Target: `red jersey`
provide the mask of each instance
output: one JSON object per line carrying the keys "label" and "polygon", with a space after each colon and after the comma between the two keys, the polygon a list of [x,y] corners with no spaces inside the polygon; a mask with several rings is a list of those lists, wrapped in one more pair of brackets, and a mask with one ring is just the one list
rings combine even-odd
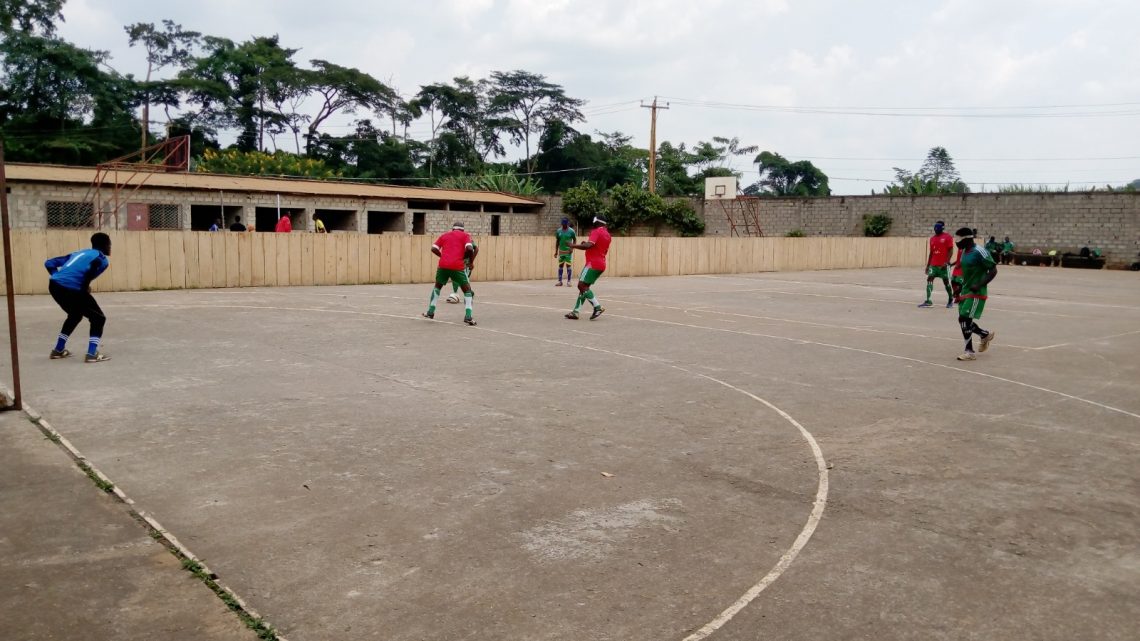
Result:
{"label": "red jersey", "polygon": [[962,267],[961,265],[962,253],[960,250],[953,264],[953,268],[951,274],[952,277],[958,277],[962,276]]}
{"label": "red jersey", "polygon": [[276,226],[275,231],[279,233],[290,233],[292,229],[291,220],[288,216],[282,216],[278,221]]}
{"label": "red jersey", "polygon": [[589,237],[589,242],[593,243],[593,246],[585,251],[586,263],[586,267],[603,272],[606,268],[606,258],[611,241],[611,236],[608,230],[605,226],[598,226],[593,229]]}
{"label": "red jersey", "polygon": [[933,267],[940,267],[948,265],[950,261],[950,256],[953,251],[954,245],[953,237],[948,233],[945,232],[932,236],[929,241],[930,253],[930,261],[929,265]]}
{"label": "red jersey", "polygon": [[454,229],[443,234],[433,243],[433,247],[438,248],[441,254],[438,266],[442,269],[461,271],[465,269],[464,256],[466,248],[473,245],[472,237],[463,230]]}

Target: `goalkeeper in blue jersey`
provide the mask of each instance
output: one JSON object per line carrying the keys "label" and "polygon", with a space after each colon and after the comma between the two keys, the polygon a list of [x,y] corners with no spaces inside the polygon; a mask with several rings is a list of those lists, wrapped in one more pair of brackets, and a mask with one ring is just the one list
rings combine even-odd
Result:
{"label": "goalkeeper in blue jersey", "polygon": [[108,257],[111,253],[111,239],[107,234],[99,232],[91,237],[92,248],[46,260],[45,266],[50,275],[49,293],[67,315],[55,346],[50,355],[50,359],[61,359],[72,355],[66,346],[70,334],[76,329],[84,317],[90,321],[90,337],[85,362],[90,363],[104,362],[111,357],[98,351],[106,320],[105,316],[90,292],[90,283],[109,267]]}

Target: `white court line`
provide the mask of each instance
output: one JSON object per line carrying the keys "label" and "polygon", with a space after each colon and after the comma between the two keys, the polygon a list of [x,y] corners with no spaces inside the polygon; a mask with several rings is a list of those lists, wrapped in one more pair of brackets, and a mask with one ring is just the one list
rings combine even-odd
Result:
{"label": "white court line", "polygon": [[581,334],[599,337],[605,336],[603,334],[574,329],[570,329],[569,331]]}
{"label": "white court line", "polygon": [[1033,348],[1031,348],[1037,350],[1044,350],[1086,343],[1093,342],[1137,334],[1140,334],[1140,330],[1131,331],[1105,336],[1089,338],[1083,338],[1079,340],[1063,343]]}
{"label": "white court line", "polygon": [[[474,329],[526,338],[599,352],[615,354],[688,372],[737,390],[772,408],[793,423],[812,447],[819,472],[816,497],[809,519],[791,546],[772,569],[736,601],[708,623],[689,636],[683,641],[701,641],[721,628],[783,574],[810,540],[822,516],[826,503],[828,484],[826,465],[814,437],[792,418],[762,399],[720,380],[674,365],[592,346],[583,346],[478,326]],[[868,354],[922,364],[1003,382],[1063,397],[1131,417],[1140,420],[1139,414],[1059,391],[990,374],[899,355],[815,341],[731,329],[693,325],[668,321],[627,316],[610,313],[611,317],[712,331],[759,337]],[[375,312],[331,310],[320,308],[284,308],[269,306],[250,306],[228,305],[226,307],[303,311],[332,312],[417,320],[413,317]],[[492,302],[487,304],[559,311],[555,308],[532,305]],[[382,295],[376,297],[416,300],[409,297],[394,297]],[[202,303],[194,307],[220,307]],[[446,321],[432,321],[453,324]]]}
{"label": "white court line", "polygon": [[[671,321],[623,315],[608,311],[606,316],[661,324],[772,339],[879,356],[927,365],[991,379],[1052,394],[1139,419],[1140,415],[1135,413],[1074,395],[1008,378],[986,373],[900,355],[853,347],[810,340],[727,328],[693,325]],[[513,303],[485,302],[483,304],[552,310],[557,311],[553,308]]]}
{"label": "white court line", "polygon": [[[624,300],[607,296],[606,301],[613,301],[625,304],[631,304],[683,312],[687,315],[695,315],[691,313],[725,315],[751,319],[771,321],[806,325],[823,328],[886,334],[944,341],[961,342],[959,338],[951,338],[890,330],[885,330],[863,327],[849,326],[775,317],[711,310],[705,307],[691,309],[678,307]],[[1044,349],[1003,343],[1004,347],[1027,350]]]}
{"label": "white court line", "polygon": [[[1052,394],[1139,419],[1139,414],[1081,397],[1012,379],[986,373],[900,355],[835,344],[790,337],[727,328],[693,325],[671,321],[622,315],[607,311],[607,316],[660,324],[736,334],[818,346],[897,359],[982,377]],[[300,308],[265,306],[231,305],[214,305],[206,303],[182,304],[121,305],[117,307],[200,307],[262,309],[275,309],[285,311],[311,311],[347,314],[358,314],[401,319],[415,318],[403,315],[347,310],[338,310],[322,308]],[[561,311],[557,308],[523,304],[485,301],[481,304]],[[409,297],[378,295],[379,298],[419,300]]]}
{"label": "white court line", "polygon": [[[829,476],[826,460],[818,443],[812,434],[789,414],[765,399],[717,378],[690,370],[678,365],[631,354],[588,345],[581,345],[476,325],[473,329],[583,350],[604,353],[677,370],[713,382],[744,395],[766,406],[795,427],[811,449],[817,468],[817,488],[811,511],[805,524],[792,544],[781,556],[776,565],[738,599],[711,621],[683,640],[698,641],[707,637],[719,629],[753,601],[785,572],[810,540],[822,518],[825,509],[829,491]],[[398,318],[458,326],[458,323],[438,320],[430,321],[413,317],[374,312],[367,312],[352,310],[333,310],[321,308],[299,308],[267,306],[221,305],[186,304],[182,305],[171,304],[167,305],[140,305],[136,307],[208,307],[266,309],[284,311],[337,312],[341,313]],[[524,308],[535,306],[517,305]]]}
{"label": "white court line", "polygon": [[781,340],[867,354],[908,361],[983,377],[1008,383],[1056,395],[1088,404],[1107,410],[1140,419],[1140,415],[1132,412],[1066,393],[1035,385],[986,373],[923,360],[900,355],[829,343],[722,328],[701,326],[654,319],[647,319],[610,313],[611,317],[622,318],[721,332],[726,332]]}
{"label": "white court line", "polygon": [[[893,291],[910,292],[910,288],[887,287],[879,285],[866,285],[858,283],[837,283],[817,281],[802,281],[768,278],[755,278],[715,275],[693,275],[697,277],[718,280],[733,280],[747,282],[774,282],[791,284],[814,285],[822,285],[846,288],[855,287]],[[1031,302],[1042,304],[1055,304],[1074,305],[1082,307],[1101,307],[1134,311],[1140,311],[1140,307],[1050,298],[1022,296],[1001,293],[992,295],[996,298],[1004,299],[1008,301]]]}
{"label": "white court line", "polygon": [[717,378],[693,371],[677,365],[617,351],[591,346],[576,345],[565,342],[479,326],[475,329],[570,347],[625,357],[678,370],[718,384],[742,394],[766,406],[796,427],[811,449],[817,468],[817,487],[812,509],[805,524],[791,546],[781,556],[777,564],[755,584],[715,618],[682,641],[699,641],[708,637],[726,624],[753,601],[785,572],[810,540],[823,516],[829,491],[829,478],[827,464],[821,449],[813,435],[789,414],[765,399]]}

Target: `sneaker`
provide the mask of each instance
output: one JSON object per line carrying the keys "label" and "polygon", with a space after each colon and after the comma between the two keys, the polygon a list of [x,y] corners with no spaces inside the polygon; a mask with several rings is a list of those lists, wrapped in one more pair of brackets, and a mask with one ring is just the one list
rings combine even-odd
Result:
{"label": "sneaker", "polygon": [[954,305],[953,301],[948,301],[946,305],[946,308],[953,308],[954,306]]}
{"label": "sneaker", "polygon": [[990,331],[985,337],[982,337],[980,341],[979,352],[985,352],[988,348],[989,345],[993,340],[996,334],[994,331]]}
{"label": "sneaker", "polygon": [[434,319],[434,313],[429,312],[425,312],[421,315],[425,318],[430,319]]}
{"label": "sneaker", "polygon": [[57,351],[53,349],[50,354],[50,359],[62,359],[71,356],[71,352],[69,350],[65,349],[61,351]]}
{"label": "sneaker", "polygon": [[593,309],[593,311],[590,316],[589,320],[594,320],[598,318],[605,311],[605,307],[599,306]]}
{"label": "sneaker", "polygon": [[470,326],[476,326],[477,324],[474,320],[473,318],[464,318],[464,323]]}
{"label": "sneaker", "polygon": [[556,284],[556,286],[560,287],[563,286],[563,282],[562,281],[558,281]]}
{"label": "sneaker", "polygon": [[957,357],[957,360],[962,361],[973,361],[977,358],[975,353],[971,351],[967,351]]}
{"label": "sneaker", "polygon": [[565,318],[573,320],[578,320],[579,318],[579,313],[576,311],[572,311],[566,314],[565,313]]}
{"label": "sneaker", "polygon": [[100,352],[93,355],[89,354],[85,356],[85,363],[95,363],[104,362],[110,360],[110,356]]}
{"label": "sneaker", "polygon": [[933,307],[933,303],[931,301],[927,301],[923,303],[916,306],[919,308],[928,308]]}

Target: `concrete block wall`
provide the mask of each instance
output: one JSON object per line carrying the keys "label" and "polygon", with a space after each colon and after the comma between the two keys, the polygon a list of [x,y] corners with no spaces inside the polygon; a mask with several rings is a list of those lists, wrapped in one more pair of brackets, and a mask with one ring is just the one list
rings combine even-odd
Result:
{"label": "concrete block wall", "polygon": [[[1083,192],[1079,193],[1014,194],[977,194],[926,196],[853,196],[805,199],[762,199],[759,203],[760,224],[766,236],[783,236],[793,230],[801,230],[808,236],[862,236],[863,215],[886,213],[894,220],[888,236],[929,236],[934,221],[943,219],[950,231],[962,226],[976,227],[981,235],[1002,238],[1007,234],[1019,249],[1074,250],[1084,246],[1099,247],[1107,253],[1110,266],[1132,263],[1140,249],[1140,193],[1111,192]],[[726,235],[728,231],[727,217],[720,203],[702,203],[708,235]]]}
{"label": "concrete block wall", "polygon": [[[499,216],[499,235],[541,235],[538,229],[539,214],[529,213],[469,212],[462,211],[417,210],[426,212],[425,220],[426,234],[434,237],[450,230],[454,222],[462,221],[467,232],[472,235],[490,235],[492,231],[492,216]],[[409,232],[411,222],[409,217]]]}

